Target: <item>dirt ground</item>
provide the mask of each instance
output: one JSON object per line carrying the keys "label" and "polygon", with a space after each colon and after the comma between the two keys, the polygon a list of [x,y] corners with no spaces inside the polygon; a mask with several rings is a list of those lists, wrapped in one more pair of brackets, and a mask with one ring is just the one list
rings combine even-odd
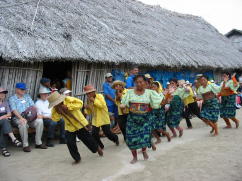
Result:
{"label": "dirt ground", "polygon": [[[49,148],[46,150],[37,150],[33,148],[32,153],[23,153],[20,148],[9,147],[12,157],[6,158],[0,155],[0,180],[3,181],[58,181],[78,181],[76,180],[90,181],[156,181],[160,180],[165,181],[184,181],[188,180],[193,181],[242,181],[242,128],[237,129],[223,130],[224,122],[219,119],[220,134],[217,138],[209,136],[210,128],[206,126],[199,120],[195,118],[192,121],[195,129],[190,130],[185,129],[183,137],[174,139],[169,143],[163,138],[163,142],[157,146],[157,152],[149,150],[148,153],[151,158],[147,161],[142,161],[142,154],[138,154],[140,159],[138,163],[134,165],[129,164],[131,155],[127,147],[124,143],[120,134],[120,147],[116,146],[105,138],[103,141],[105,144],[104,157],[100,158],[97,154],[93,154],[81,143],[77,143],[82,157],[82,162],[78,165],[73,166],[71,157],[68,152],[66,145],[57,145],[53,148]],[[242,121],[242,109],[238,113],[238,118]],[[185,122],[183,119],[182,124],[185,128]]]}

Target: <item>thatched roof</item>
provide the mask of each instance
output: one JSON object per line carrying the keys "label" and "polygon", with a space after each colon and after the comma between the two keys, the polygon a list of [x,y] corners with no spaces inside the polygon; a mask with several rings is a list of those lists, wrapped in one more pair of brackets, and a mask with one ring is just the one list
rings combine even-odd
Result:
{"label": "thatched roof", "polygon": [[222,68],[235,68],[242,67],[242,58],[241,54],[231,46],[231,42],[221,34],[212,26],[201,18],[193,16],[180,14],[163,9],[157,6],[148,6],[136,1],[128,0],[41,0],[35,20],[31,31],[31,26],[38,0],[0,0],[0,55],[6,60],[32,61],[55,60],[66,60],[74,61],[83,60],[95,62],[113,62],[117,63],[126,62],[130,62],[140,64],[159,65],[171,67],[199,67]]}

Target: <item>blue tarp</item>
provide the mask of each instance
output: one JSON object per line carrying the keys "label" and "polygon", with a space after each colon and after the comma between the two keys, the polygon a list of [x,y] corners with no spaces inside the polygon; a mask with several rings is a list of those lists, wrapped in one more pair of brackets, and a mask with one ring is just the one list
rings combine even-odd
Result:
{"label": "blue tarp", "polygon": [[[154,79],[155,80],[160,82],[163,86],[164,87],[166,87],[167,81],[168,83],[171,78],[176,78],[179,80],[183,79],[187,81],[187,80],[192,83],[194,83],[195,78],[196,80],[196,75],[200,72],[184,71],[177,72],[165,71],[155,70],[154,71],[150,71],[146,72],[149,73]],[[125,81],[125,73],[120,70],[116,69],[112,71],[112,73],[114,80],[118,80]],[[204,75],[208,76],[209,80],[214,79],[213,72],[211,71],[206,71],[208,72],[203,72]]]}

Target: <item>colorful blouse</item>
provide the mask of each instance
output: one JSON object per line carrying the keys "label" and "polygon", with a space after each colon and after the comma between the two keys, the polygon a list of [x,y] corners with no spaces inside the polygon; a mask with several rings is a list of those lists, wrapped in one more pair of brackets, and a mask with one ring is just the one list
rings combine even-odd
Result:
{"label": "colorful blouse", "polygon": [[[233,91],[236,92],[239,87],[239,86],[238,82],[236,88],[234,85],[234,81],[232,80],[230,80],[225,83],[225,88],[229,88]],[[220,88],[222,89],[224,82],[224,81],[220,84]]]}
{"label": "colorful blouse", "polygon": [[130,104],[133,103],[141,103],[148,104],[153,108],[158,108],[162,101],[162,97],[156,92],[152,90],[146,89],[142,95],[138,95],[136,94],[134,89],[130,89],[130,91],[129,89],[123,98],[122,97],[121,103],[128,107],[130,107]]}
{"label": "colorful blouse", "polygon": [[178,95],[176,96],[178,96],[183,100],[189,96],[190,95],[190,91],[186,91],[186,89],[184,88],[179,87],[171,94],[174,96]]}
{"label": "colorful blouse", "polygon": [[192,103],[195,102],[194,97],[194,93],[191,87],[188,87],[189,91],[189,96],[186,97],[183,101],[184,101],[184,105],[187,106],[187,105]]}
{"label": "colorful blouse", "polygon": [[208,84],[205,88],[202,86],[199,87],[197,93],[199,97],[202,97],[202,95],[208,92],[213,92],[214,94],[218,94],[220,91],[220,86],[215,85],[217,84],[212,83],[210,84]]}

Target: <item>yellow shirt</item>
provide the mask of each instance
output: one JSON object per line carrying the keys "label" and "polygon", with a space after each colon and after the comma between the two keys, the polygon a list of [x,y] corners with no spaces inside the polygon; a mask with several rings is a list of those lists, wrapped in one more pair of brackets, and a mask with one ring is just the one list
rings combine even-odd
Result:
{"label": "yellow shirt", "polygon": [[189,96],[184,99],[183,102],[184,100],[184,105],[186,106],[191,103],[195,102],[194,98],[194,94],[192,88],[190,87],[187,88],[191,91],[190,92]]}
{"label": "yellow shirt", "polygon": [[[119,101],[118,102],[115,98],[115,104],[117,105],[118,109],[118,115],[128,114],[129,113],[129,109],[127,108],[125,108],[122,112],[122,109],[120,109],[121,100]],[[127,93],[127,89],[124,89],[122,93],[122,97],[121,98]]]}
{"label": "yellow shirt", "polygon": [[[82,125],[81,124],[72,118],[68,116],[62,116],[62,115],[56,112],[55,108],[52,109],[52,120],[55,121],[60,121],[61,118],[63,118],[65,123],[65,130],[69,131],[70,132],[74,132],[84,127],[82,126],[83,125],[86,126],[88,125],[88,121],[86,119],[83,115],[81,111],[82,105],[83,107],[83,102],[79,99],[73,97],[67,96],[64,101],[64,105],[67,106],[68,110],[82,123]],[[70,120],[72,122],[72,125],[69,121]],[[69,120],[67,120],[65,117],[67,117]]]}
{"label": "yellow shirt", "polygon": [[91,114],[92,116],[92,125],[96,127],[100,127],[104,125],[110,124],[110,119],[107,106],[103,95],[101,94],[96,94],[96,96],[93,104],[91,109],[86,109],[87,114]]}

